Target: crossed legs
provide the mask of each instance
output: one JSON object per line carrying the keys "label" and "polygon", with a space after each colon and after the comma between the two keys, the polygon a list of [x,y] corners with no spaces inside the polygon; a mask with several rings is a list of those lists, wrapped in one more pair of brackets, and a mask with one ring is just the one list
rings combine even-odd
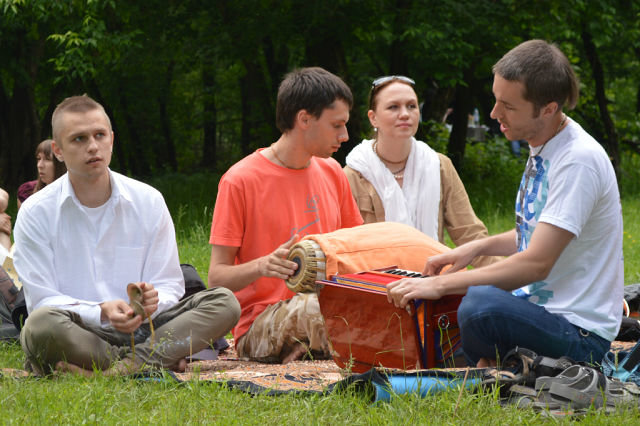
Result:
{"label": "crossed legs", "polygon": [[203,349],[216,339],[225,335],[237,322],[240,312],[239,304],[231,292],[221,288],[203,290],[180,302],[170,309],[158,315],[154,320],[156,328],[155,341],[151,342],[149,324],[144,324],[134,333],[135,343],[135,358],[131,346],[131,336],[117,331],[110,327],[103,328],[85,324],[79,316],[72,312],[50,307],[39,308],[29,316],[21,333],[21,343],[29,363],[42,373],[48,373],[57,368],[68,371],[84,370],[90,372],[95,369],[104,370],[109,374],[119,374],[135,371],[145,366],[176,369],[184,368],[184,358]]}

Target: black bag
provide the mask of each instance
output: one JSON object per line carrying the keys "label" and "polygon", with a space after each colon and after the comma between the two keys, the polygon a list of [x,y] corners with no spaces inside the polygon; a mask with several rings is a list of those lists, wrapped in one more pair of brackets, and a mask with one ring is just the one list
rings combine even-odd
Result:
{"label": "black bag", "polygon": [[17,330],[21,330],[24,323],[28,315],[24,293],[23,289],[21,288],[17,295],[16,299],[13,306],[13,310],[11,312],[11,319],[13,323]]}
{"label": "black bag", "polygon": [[186,298],[198,292],[206,289],[205,285],[194,266],[190,264],[181,264],[181,269],[184,277],[185,285],[185,293],[181,300]]}
{"label": "black bag", "polygon": [[620,329],[618,334],[615,340],[619,341],[634,342],[640,340],[640,322],[635,318],[623,317]]}
{"label": "black bag", "polygon": [[631,284],[624,287],[624,298],[627,303],[629,307],[630,312],[640,312],[640,284]]}
{"label": "black bag", "polygon": [[[20,312],[24,311],[26,318],[26,306],[22,289],[18,290],[13,281],[2,267],[0,267],[0,339],[16,339],[19,335],[20,327],[13,318],[17,308]],[[15,316],[19,316],[17,312]]]}

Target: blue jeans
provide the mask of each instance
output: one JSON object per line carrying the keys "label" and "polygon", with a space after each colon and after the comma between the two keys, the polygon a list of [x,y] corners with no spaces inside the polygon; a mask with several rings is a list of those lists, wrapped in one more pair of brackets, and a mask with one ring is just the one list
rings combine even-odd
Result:
{"label": "blue jeans", "polygon": [[556,358],[567,356],[576,361],[600,362],[610,347],[610,341],[572,324],[562,316],[548,312],[545,308],[492,286],[475,286],[469,288],[458,309],[458,321],[461,331],[462,347],[468,361],[475,365],[480,358],[495,359],[502,359],[507,352],[517,346],[529,349],[540,355]]}

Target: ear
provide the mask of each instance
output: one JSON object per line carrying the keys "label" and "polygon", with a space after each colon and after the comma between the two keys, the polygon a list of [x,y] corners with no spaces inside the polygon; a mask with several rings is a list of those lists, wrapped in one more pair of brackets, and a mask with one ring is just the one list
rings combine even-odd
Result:
{"label": "ear", "polygon": [[555,115],[559,108],[559,106],[557,102],[551,102],[546,105],[542,107],[542,115],[547,117],[551,117]]}
{"label": "ear", "polygon": [[54,139],[51,144],[51,148],[54,155],[58,161],[63,162],[64,162],[62,150],[58,144]]}
{"label": "ear", "polygon": [[113,145],[115,137],[115,134],[112,130],[111,132],[111,139],[110,152],[113,152]]}
{"label": "ear", "polygon": [[372,126],[372,127],[377,128],[377,120],[375,112],[372,110],[368,110],[367,115]]}
{"label": "ear", "polygon": [[310,114],[304,109],[297,111],[296,118],[296,124],[302,129],[307,129],[309,124],[310,119],[314,117]]}

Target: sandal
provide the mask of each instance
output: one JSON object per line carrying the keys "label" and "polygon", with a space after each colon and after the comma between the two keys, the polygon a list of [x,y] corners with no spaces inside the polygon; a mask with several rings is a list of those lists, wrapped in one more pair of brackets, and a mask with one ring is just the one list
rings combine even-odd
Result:
{"label": "sandal", "polygon": [[571,366],[575,364],[575,361],[568,357],[564,356],[557,359],[544,356],[540,356],[531,350],[525,348],[517,347],[507,352],[501,364],[503,368],[521,375],[522,377],[522,384],[533,388],[537,378],[541,376],[554,377],[561,373]]}
{"label": "sandal", "polygon": [[542,376],[537,378],[535,382],[535,390],[540,391],[548,391],[553,383],[569,384],[579,380],[586,374],[589,372],[581,365],[572,365],[555,376]]}
{"label": "sandal", "polygon": [[483,388],[487,388],[495,386],[499,388],[500,398],[507,398],[509,395],[509,389],[514,385],[522,383],[522,376],[506,370],[494,369],[489,369],[484,374],[481,383]]}
{"label": "sandal", "polygon": [[587,408],[593,405],[595,408],[608,407],[614,407],[621,404],[638,404],[638,394],[634,394],[632,389],[618,381],[614,381],[609,379],[603,374],[592,368],[582,366],[584,373],[578,374],[575,381],[568,383],[562,379],[551,383],[549,391],[550,396],[555,400],[562,403],[571,405],[574,409]]}

